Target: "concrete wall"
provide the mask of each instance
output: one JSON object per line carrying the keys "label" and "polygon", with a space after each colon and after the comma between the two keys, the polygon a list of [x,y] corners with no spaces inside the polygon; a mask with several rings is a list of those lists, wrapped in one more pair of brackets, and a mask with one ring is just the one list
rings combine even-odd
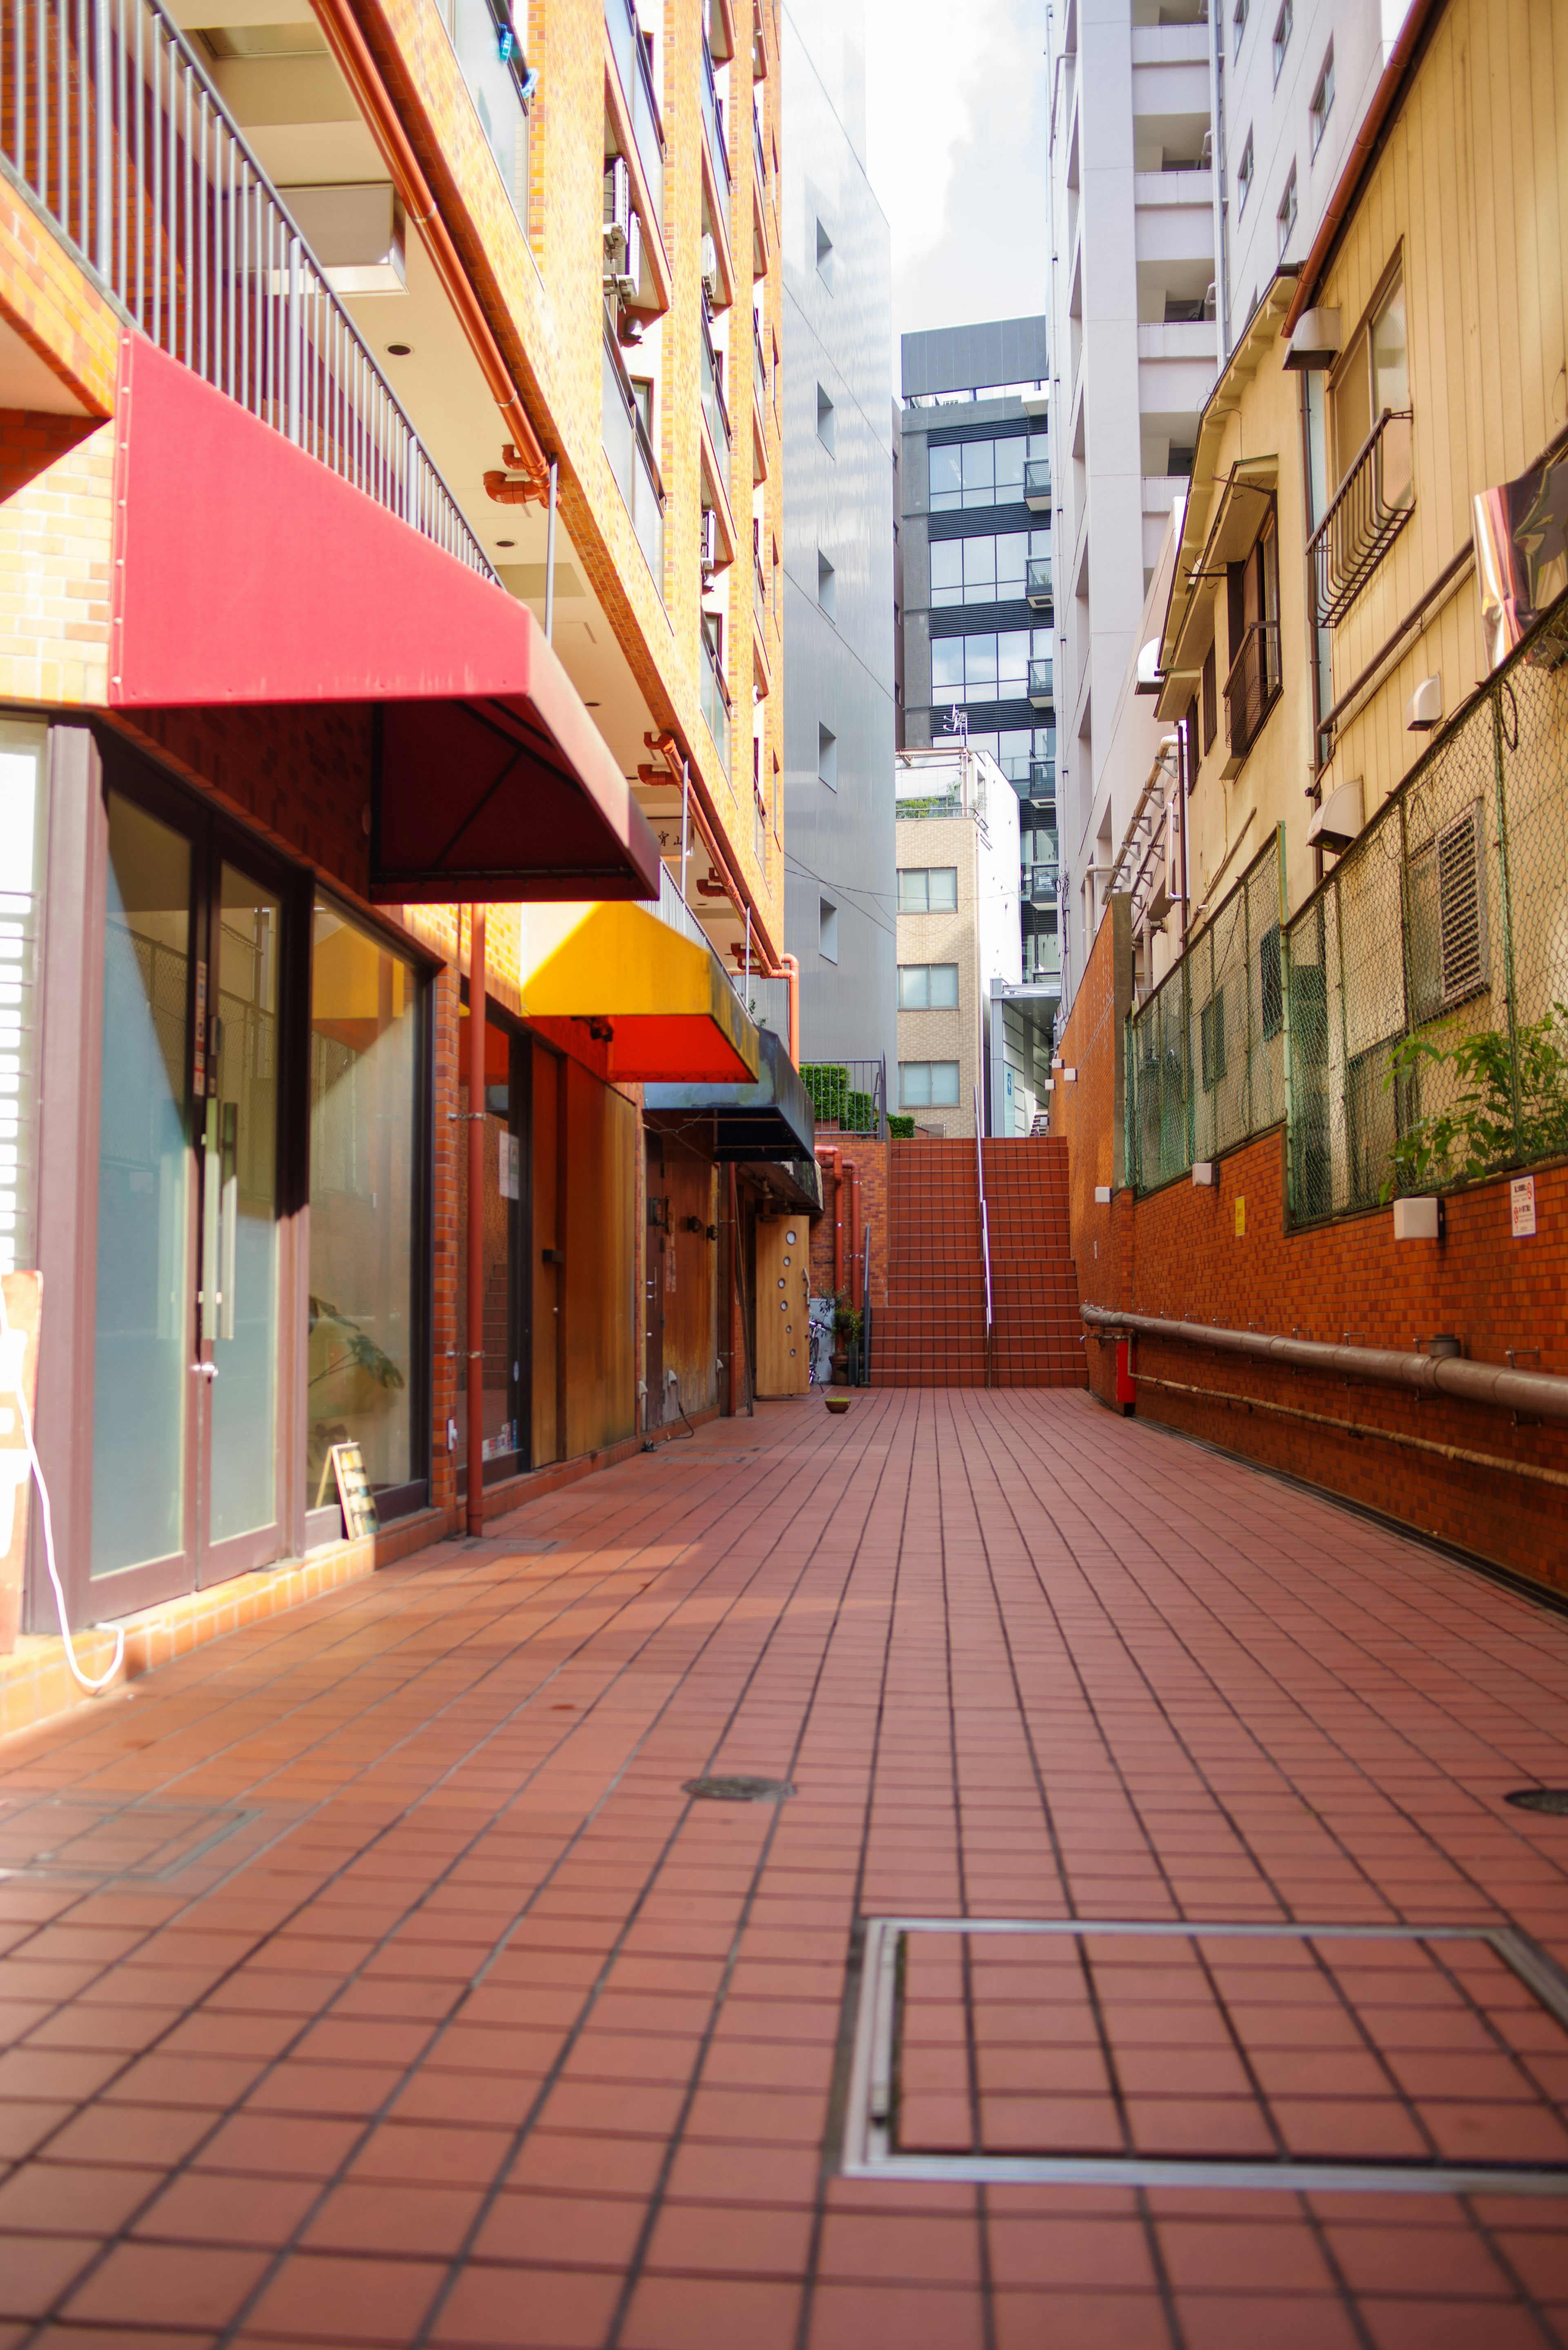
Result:
{"label": "concrete wall", "polygon": [[[864,171],[864,71],[857,8],[830,9],[824,0],[801,0],[783,12],[784,147],[784,650],[786,944],[801,960],[801,1054],[809,1059],[896,1058],[893,808],[893,536],[889,233]],[[819,906],[824,899],[837,908],[837,962],[820,953]],[[819,780],[820,728],[835,736],[836,785]],[[819,556],[833,565],[833,615],[819,601]],[[818,390],[832,403],[832,451],[818,433]],[[818,223],[833,246],[828,275],[817,269]]]}

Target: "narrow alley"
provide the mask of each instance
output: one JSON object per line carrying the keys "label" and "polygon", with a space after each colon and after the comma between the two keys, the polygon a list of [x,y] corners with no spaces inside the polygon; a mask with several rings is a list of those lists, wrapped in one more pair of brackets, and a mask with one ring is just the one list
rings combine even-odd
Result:
{"label": "narrow alley", "polygon": [[507,2345],[528,2350],[1332,2350],[1568,2344],[1568,1820],[1505,1799],[1567,1781],[1568,1622],[1546,1607],[1342,1507],[1064,1389],[864,1391],[843,1419],[802,1402],[715,1426],[194,1654],[8,1745],[1,1785],[0,2345]]}

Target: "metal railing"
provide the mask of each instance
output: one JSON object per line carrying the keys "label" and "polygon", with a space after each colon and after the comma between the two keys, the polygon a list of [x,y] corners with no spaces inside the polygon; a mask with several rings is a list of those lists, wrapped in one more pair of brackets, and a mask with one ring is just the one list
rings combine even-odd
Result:
{"label": "metal railing", "polygon": [[1289,1128],[1286,1211],[1292,1227],[1374,1207],[1395,1194],[1430,1194],[1568,1152],[1568,597],[1563,598],[1473,696],[1347,847],[1286,929],[1285,948]]}
{"label": "metal railing", "polygon": [[800,1074],[812,1098],[816,1127],[885,1141],[888,1138],[887,1084],[885,1058],[802,1064]]}
{"label": "metal railing", "polygon": [[1158,1188],[1280,1122],[1285,1105],[1280,838],[1276,833],[1217,907],[1184,955],[1127,1021],[1126,1043],[1126,1159],[1132,1187],[1140,1192]]}
{"label": "metal railing", "polygon": [[1227,742],[1231,754],[1239,759],[1247,755],[1281,690],[1280,629],[1278,623],[1253,622],[1243,629],[1239,648],[1227,676],[1223,690],[1227,718]]}
{"label": "metal railing", "polygon": [[1027,892],[1031,904],[1036,907],[1053,907],[1058,902],[1059,864],[1054,862],[1034,864],[1028,868]]}
{"label": "metal railing", "polygon": [[1051,504],[1052,492],[1051,463],[1048,458],[1026,459],[1024,475],[1024,501],[1032,511],[1048,510]]}
{"label": "metal railing", "polygon": [[718,97],[713,63],[707,37],[704,34],[702,45],[702,68],[701,91],[705,130],[720,193],[727,202],[731,187],[731,175],[724,131],[722,105]]}
{"label": "metal railing", "polygon": [[767,410],[767,383],[765,357],[754,311],[753,315],[753,384],[760,415],[765,420]]}
{"label": "metal railing", "polygon": [[764,640],[767,617],[767,590],[760,562],[753,556],[753,604],[755,615],[760,628],[764,630]]}
{"label": "metal railing", "polygon": [[704,630],[701,634],[701,661],[700,683],[701,711],[719,754],[726,783],[731,779],[731,702],[728,689],[719,666],[718,657]]}
{"label": "metal railing", "polygon": [[1051,707],[1054,702],[1054,664],[1052,660],[1036,660],[1031,659],[1028,669],[1028,699],[1034,708]]}
{"label": "metal railing", "polygon": [[664,491],[637,401],[607,317],[603,337],[601,427],[603,445],[661,600],[664,596]]}
{"label": "metal railing", "polygon": [[660,920],[695,945],[706,951],[748,1013],[755,1016],[748,995],[760,983],[753,979],[749,982],[725,965],[682,894],[678,879],[668,864],[661,863],[659,895],[654,910]]}
{"label": "metal railing", "polygon": [[183,33],[151,0],[16,0],[0,16],[0,159],[122,311],[155,345],[476,572],[494,580],[493,568],[358,329],[337,299]]}
{"label": "metal railing", "polygon": [[1035,609],[1049,607],[1053,601],[1053,569],[1051,557],[1033,557],[1027,561],[1025,577],[1025,595],[1027,602]]}
{"label": "metal railing", "polygon": [[728,462],[731,452],[732,438],[729,414],[723,392],[721,363],[712,343],[707,317],[704,312],[701,321],[701,393],[702,406],[715,453],[725,469],[722,486],[728,491]]}
{"label": "metal railing", "polygon": [[656,217],[655,224],[662,235],[664,160],[664,140],[659,111],[653,88],[645,44],[631,0],[605,0],[606,20],[623,98]]}
{"label": "metal railing", "polygon": [[753,157],[758,187],[766,201],[768,188],[768,176],[761,121],[753,101]]}
{"label": "metal railing", "polygon": [[1056,767],[1054,759],[1032,760],[1029,764],[1025,797],[1031,800],[1055,801]]}
{"label": "metal railing", "polygon": [[1345,617],[1413,511],[1412,411],[1382,411],[1307,546],[1318,625],[1331,627]]}
{"label": "metal railing", "polygon": [[993,1384],[992,1346],[993,1306],[988,1209],[985,1189],[983,1161],[983,1132],[979,1087],[973,1088],[975,1140],[976,1145],[981,1256],[984,1278],[985,1326],[988,1388]]}

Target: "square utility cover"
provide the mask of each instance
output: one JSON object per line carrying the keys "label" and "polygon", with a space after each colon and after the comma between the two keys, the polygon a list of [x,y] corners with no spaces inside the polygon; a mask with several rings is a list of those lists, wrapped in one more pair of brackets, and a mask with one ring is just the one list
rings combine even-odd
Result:
{"label": "square utility cover", "polygon": [[1517,1929],[879,1918],[867,1925],[842,2169],[857,2177],[1299,2188],[1568,2192],[1568,1974]]}

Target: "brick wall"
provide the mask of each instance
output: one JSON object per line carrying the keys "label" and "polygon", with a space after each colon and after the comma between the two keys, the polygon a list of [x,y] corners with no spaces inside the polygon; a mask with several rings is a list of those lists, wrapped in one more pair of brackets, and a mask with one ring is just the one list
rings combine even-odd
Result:
{"label": "brick wall", "polygon": [[64,706],[102,703],[107,695],[112,522],[113,426],[78,418],[0,409],[0,700]]}
{"label": "brick wall", "polygon": [[105,418],[112,412],[121,328],[117,317],[41,219],[8,183],[0,180],[0,316],[36,354],[89,417]]}
{"label": "brick wall", "polygon": [[[1060,1047],[1078,1082],[1053,1093],[1053,1130],[1069,1139],[1071,1242],[1083,1301],[1210,1325],[1409,1352],[1438,1331],[1458,1334],[1469,1358],[1501,1365],[1513,1349],[1521,1368],[1568,1376],[1568,1164],[1535,1170],[1537,1236],[1513,1240],[1507,1180],[1481,1185],[1448,1200],[1443,1242],[1396,1243],[1387,1208],[1295,1234],[1284,1229],[1282,1129],[1259,1138],[1218,1162],[1212,1190],[1182,1180],[1139,1201],[1118,1190],[1110,1207],[1094,1203],[1095,1186],[1111,1181],[1114,1055],[1118,1047],[1110,922],[1103,922]],[[1140,1338],[1136,1357],[1141,1382],[1136,1410],[1393,1515],[1426,1532],[1568,1591],[1563,1488],[1512,1472],[1513,1463],[1568,1475],[1568,1428],[1515,1425],[1511,1413],[1446,1399],[1426,1399],[1335,1375],[1258,1364],[1199,1347]],[[1085,1347],[1091,1387],[1106,1401],[1114,1396],[1114,1347],[1090,1337]],[[1264,1409],[1269,1404],[1355,1426],[1355,1431]],[[1427,1446],[1479,1454],[1492,1465],[1447,1459]]]}
{"label": "brick wall", "polygon": [[[842,1138],[842,1150],[858,1169],[862,1230],[869,1229],[871,1236],[870,1300],[875,1307],[887,1302],[888,1152],[898,1145],[857,1136]],[[844,1228],[845,1286],[849,1287],[849,1215],[847,1186],[837,1194],[831,1164],[820,1165],[826,1211],[811,1222],[811,1283],[814,1295],[832,1295],[835,1215],[842,1215]]]}
{"label": "brick wall", "polygon": [[369,844],[363,816],[369,806],[371,763],[371,712],[367,704],[279,704],[141,711],[116,722],[187,780],[199,784],[284,849],[363,899],[369,894]]}

